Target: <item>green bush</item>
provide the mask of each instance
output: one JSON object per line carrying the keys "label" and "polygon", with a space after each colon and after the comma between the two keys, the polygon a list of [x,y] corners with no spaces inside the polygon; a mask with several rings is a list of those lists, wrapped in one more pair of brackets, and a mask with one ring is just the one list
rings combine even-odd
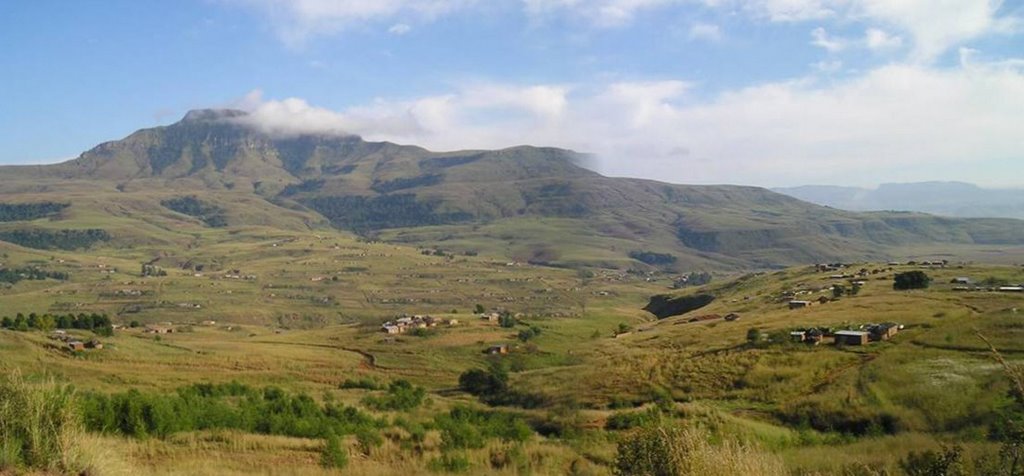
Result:
{"label": "green bush", "polygon": [[435,416],[434,421],[435,426],[441,431],[442,448],[449,449],[474,449],[483,448],[488,440],[499,439],[506,441],[521,442],[528,440],[534,432],[522,417],[509,413],[478,410],[462,406],[457,406],[448,413]]}
{"label": "green bush", "polygon": [[369,407],[381,411],[406,411],[414,409],[422,404],[426,395],[426,391],[421,387],[415,386],[405,380],[397,380],[389,385],[388,390],[386,395],[382,397],[368,397],[364,399],[363,403]]}
{"label": "green bush", "polygon": [[342,448],[340,440],[336,434],[329,432],[327,436],[324,448],[321,454],[321,465],[326,468],[343,468],[347,466],[348,462],[348,455],[346,450]]}
{"label": "green bush", "polygon": [[198,384],[180,388],[176,394],[146,394],[136,390],[110,395],[91,393],[82,395],[79,404],[87,430],[141,438],[152,437],[164,437],[177,432],[213,429],[238,429],[246,432],[312,438],[324,438],[331,432],[340,435],[379,429],[386,424],[352,407],[343,407],[333,403],[321,405],[305,394],[292,395],[276,387],[254,388],[236,383],[222,384]]}

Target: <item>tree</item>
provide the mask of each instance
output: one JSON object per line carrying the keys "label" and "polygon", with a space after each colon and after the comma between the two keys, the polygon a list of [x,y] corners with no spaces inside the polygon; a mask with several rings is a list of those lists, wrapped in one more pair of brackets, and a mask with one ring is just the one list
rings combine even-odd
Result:
{"label": "tree", "polygon": [[757,345],[756,344],[760,342],[762,338],[762,334],[760,330],[756,328],[750,328],[747,332],[746,338],[748,343]]}
{"label": "tree", "polygon": [[54,317],[48,314],[44,314],[36,319],[36,328],[42,331],[47,332],[52,331],[56,327],[56,323]]}
{"label": "tree", "polygon": [[474,312],[477,314],[481,314],[485,312],[485,310],[484,306],[480,304],[476,304],[475,307]]}
{"label": "tree", "polygon": [[507,389],[507,375],[493,368],[489,371],[478,369],[469,370],[460,375],[459,380],[459,388],[464,391],[473,395],[480,396],[488,396],[497,394],[503,392]]}
{"label": "tree", "polygon": [[907,272],[895,274],[893,288],[899,290],[924,289],[928,287],[932,279],[926,275],[923,271],[909,271]]}
{"label": "tree", "polygon": [[833,284],[832,288],[832,292],[833,298],[840,298],[846,293],[846,289],[843,285],[839,284]]}

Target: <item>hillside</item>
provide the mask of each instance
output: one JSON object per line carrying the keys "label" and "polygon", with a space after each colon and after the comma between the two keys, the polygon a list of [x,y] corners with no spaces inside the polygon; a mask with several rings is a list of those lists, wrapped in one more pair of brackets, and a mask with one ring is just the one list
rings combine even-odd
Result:
{"label": "hillside", "polygon": [[884,184],[875,189],[832,186],[806,186],[773,189],[774,191],[816,204],[853,211],[896,210],[920,212],[953,217],[994,217],[1024,219],[1024,191],[1017,189],[991,189],[960,182],[926,182],[918,183]]}
{"label": "hillside", "polygon": [[[71,207],[31,227],[108,229],[103,217],[116,219],[109,241],[122,245],[160,240],[145,230],[157,226],[177,234],[186,230],[171,223],[178,221],[188,227],[261,226],[290,230],[333,227],[377,239],[466,253],[497,254],[514,261],[563,266],[596,266],[679,271],[767,268],[817,261],[885,259],[918,246],[940,244],[954,251],[980,246],[1024,245],[1024,222],[1011,220],[957,220],[910,213],[852,213],[819,206],[755,187],[675,185],[646,180],[604,177],[579,165],[587,157],[567,150],[523,146],[494,151],[433,152],[417,147],[365,141],[355,136],[274,136],[259,131],[243,111],[199,110],[168,126],[141,130],[121,140],[102,144],[65,163],[46,166],[0,167],[0,202],[11,203],[71,200]],[[5,229],[24,228],[27,224],[15,221],[1,225]],[[176,210],[172,204],[189,204]]]}

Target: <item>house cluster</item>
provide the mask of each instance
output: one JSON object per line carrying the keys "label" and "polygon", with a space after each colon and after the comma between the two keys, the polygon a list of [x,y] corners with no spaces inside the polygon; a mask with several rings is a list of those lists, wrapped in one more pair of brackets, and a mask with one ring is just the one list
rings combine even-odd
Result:
{"label": "house cluster", "polygon": [[950,281],[953,286],[953,291],[977,291],[1000,292],[1006,292],[1017,293],[1024,292],[1024,283],[1014,285],[994,286],[980,286],[973,284],[969,277],[956,277]]}
{"label": "house cluster", "polygon": [[443,324],[450,326],[458,325],[458,319],[441,319],[426,315],[404,315],[392,321],[388,321],[381,325],[381,330],[386,334],[400,334],[405,333],[411,329],[422,329],[433,328]]}
{"label": "house cluster", "polygon": [[175,328],[169,323],[165,323],[163,324],[156,324],[146,325],[143,332],[153,334],[169,334],[175,332]]}
{"label": "house cluster", "polygon": [[790,331],[790,338],[792,342],[805,343],[811,345],[817,345],[830,338],[835,345],[848,345],[853,346],[866,345],[870,342],[885,341],[890,339],[903,329],[903,325],[890,322],[878,324],[867,324],[855,329],[833,330],[829,328],[812,328],[804,330]]}
{"label": "house cluster", "polygon": [[78,352],[83,352],[87,349],[91,349],[98,350],[103,349],[103,345],[98,339],[92,339],[87,341],[83,341],[70,335],[65,330],[56,330],[50,335],[50,339],[61,342],[66,350],[73,353]]}
{"label": "house cluster", "polygon": [[258,276],[251,274],[242,274],[241,270],[234,269],[225,273],[223,276],[224,279],[250,280],[256,280]]}

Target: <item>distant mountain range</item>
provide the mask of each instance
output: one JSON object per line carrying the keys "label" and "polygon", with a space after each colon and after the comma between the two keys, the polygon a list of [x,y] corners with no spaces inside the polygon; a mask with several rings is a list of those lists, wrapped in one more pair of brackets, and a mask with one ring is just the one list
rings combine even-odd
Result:
{"label": "distant mountain range", "polygon": [[774,191],[816,204],[852,211],[869,211],[888,210],[921,212],[952,217],[995,217],[1024,219],[1024,189],[988,189],[961,182],[923,182],[918,183],[884,184],[875,189],[851,187],[813,185],[788,188],[773,188]]}
{"label": "distant mountain range", "polygon": [[649,180],[606,177],[578,165],[584,155],[561,149],[523,146],[493,151],[432,152],[419,147],[367,141],[355,136],[321,135],[273,136],[251,125],[245,112],[229,110],[198,110],[171,125],[137,131],[121,140],[104,143],[61,165],[0,167],[0,204],[38,201],[71,202],[70,208],[41,221],[0,223],[0,230],[26,228],[106,228],[116,246],[129,247],[142,243],[187,243],[205,228],[255,226],[287,229],[331,226],[380,240],[443,249],[459,253],[489,253],[513,260],[560,266],[726,270],[774,267],[827,260],[882,259],[893,256],[894,250],[919,245],[1024,245],[1024,221],[997,219],[950,219],[915,213],[855,213],[816,205],[757,187],[676,185]]}

